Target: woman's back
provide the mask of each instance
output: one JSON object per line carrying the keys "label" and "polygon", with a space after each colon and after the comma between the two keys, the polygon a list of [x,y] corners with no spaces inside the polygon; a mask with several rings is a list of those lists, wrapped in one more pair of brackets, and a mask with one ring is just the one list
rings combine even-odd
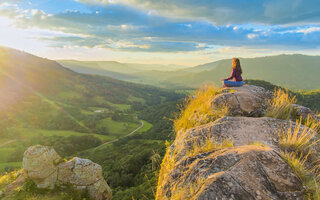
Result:
{"label": "woman's back", "polygon": [[233,77],[233,81],[243,81],[241,74],[242,73],[238,70],[236,69],[238,68],[234,68],[233,70],[234,76]]}

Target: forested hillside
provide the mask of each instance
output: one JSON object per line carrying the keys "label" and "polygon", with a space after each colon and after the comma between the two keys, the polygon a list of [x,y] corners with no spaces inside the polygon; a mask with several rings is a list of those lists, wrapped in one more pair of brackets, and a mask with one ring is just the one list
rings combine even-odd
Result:
{"label": "forested hillside", "polygon": [[[6,48],[0,48],[0,78],[1,82],[0,87],[1,114],[0,119],[1,128],[0,135],[0,171],[7,170],[21,166],[22,154],[26,147],[38,143],[54,146],[59,153],[64,156],[70,156],[78,152],[95,147],[103,143],[123,137],[141,126],[143,119],[138,117],[140,110],[167,102],[175,101],[183,96],[170,91],[147,86],[119,81],[111,78],[94,75],[82,75],[65,68],[53,61],[37,57],[24,52]],[[144,126],[140,129],[140,133],[148,130],[153,126],[149,122],[143,121]]]}

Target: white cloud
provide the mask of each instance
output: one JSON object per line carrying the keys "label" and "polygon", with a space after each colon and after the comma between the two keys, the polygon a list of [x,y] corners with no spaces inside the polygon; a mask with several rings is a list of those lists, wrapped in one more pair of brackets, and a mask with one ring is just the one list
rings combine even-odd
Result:
{"label": "white cloud", "polygon": [[297,30],[296,32],[298,33],[302,33],[307,34],[315,32],[320,32],[320,27],[309,27],[311,28],[306,28]]}
{"label": "white cloud", "polygon": [[314,23],[319,24],[320,20],[320,5],[319,0],[309,0],[305,1],[299,0],[246,0],[232,1],[210,0],[111,0],[77,0],[77,1],[88,4],[108,5],[111,4],[124,4],[148,10],[156,11],[158,13],[164,16],[200,19],[205,19],[217,24],[243,23],[272,24],[308,23]]}
{"label": "white cloud", "polygon": [[258,35],[256,34],[249,34],[246,36],[250,39],[253,39],[258,37]]}

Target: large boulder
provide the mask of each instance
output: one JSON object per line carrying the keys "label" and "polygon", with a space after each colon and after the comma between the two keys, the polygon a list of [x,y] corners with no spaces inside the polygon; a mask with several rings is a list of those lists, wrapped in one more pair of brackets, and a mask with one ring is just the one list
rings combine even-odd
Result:
{"label": "large boulder", "polygon": [[[304,187],[289,165],[281,158],[278,147],[278,135],[279,131],[286,129],[290,126],[294,127],[297,125],[293,122],[265,117],[258,118],[250,117],[224,117],[213,122],[178,133],[174,142],[168,149],[161,168],[158,184],[157,193],[157,199],[161,200],[172,199],[191,199],[195,200],[224,199],[239,199],[243,200],[254,199],[303,199]],[[215,148],[209,142],[214,142],[221,143],[226,140],[233,141],[233,147]],[[206,145],[213,147],[210,149],[206,149]],[[302,124],[301,129],[305,128]]]}
{"label": "large boulder", "polygon": [[102,177],[102,170],[101,166],[87,159],[83,159],[76,157],[64,163],[63,163],[58,166],[58,178],[59,182],[64,183],[62,184],[68,183],[79,186],[86,186],[91,185],[103,178]]}
{"label": "large boulder", "polygon": [[265,146],[248,145],[239,147],[223,149],[198,155],[193,157],[186,157],[177,163],[173,169],[158,186],[157,195],[157,199],[161,200],[172,199],[186,199],[209,200],[216,199],[227,200],[231,199],[244,200],[251,200],[262,199],[266,200],[285,199],[303,199],[303,195],[304,189],[298,177],[293,172],[289,166],[276,151],[269,147]]}
{"label": "large boulder", "polygon": [[104,179],[102,174],[102,170],[101,166],[87,159],[82,159],[76,157],[64,163],[63,163],[58,166],[58,181],[62,184],[70,184],[80,189],[87,189],[91,197],[98,200],[111,199],[112,194],[110,189],[108,185]]}
{"label": "large boulder", "polygon": [[23,160],[23,166],[26,173],[29,178],[36,183],[38,188],[42,188],[53,189],[56,184],[62,185],[70,185],[79,190],[87,190],[89,194],[92,199],[101,200],[110,200],[112,196],[112,193],[110,188],[104,179],[102,174],[102,170],[101,166],[87,159],[82,159],[76,157],[68,161],[64,161],[55,151],[52,147],[49,147],[40,145],[36,145],[28,148],[25,152]]}
{"label": "large boulder", "polygon": [[57,178],[57,165],[62,159],[56,152],[52,147],[50,147],[39,145],[35,145],[37,146],[32,146],[27,149],[24,153],[23,162],[23,166],[29,178],[33,180],[37,185],[38,188],[44,188],[53,189],[55,185]]}
{"label": "large boulder", "polygon": [[212,102],[213,109],[215,109],[227,105],[229,109],[229,114],[233,116],[239,115],[246,116],[261,116],[265,113],[267,106],[268,101],[272,96],[271,92],[261,87],[250,85],[245,85],[241,87],[232,87],[223,89],[220,94],[215,97]]}
{"label": "large boulder", "polygon": [[[279,131],[287,129],[290,125],[293,129],[296,125],[295,122],[290,122],[285,120],[277,119],[266,117],[257,118],[251,117],[225,117],[217,120],[213,122],[193,128],[181,133],[177,134],[176,139],[171,147],[172,152],[174,152],[177,159],[186,155],[188,151],[194,147],[194,145],[201,145],[206,141],[211,139],[217,141],[219,144],[225,140],[233,141],[233,146],[239,146],[257,143],[259,143],[272,146],[276,148],[278,141],[279,136],[278,135]],[[301,130],[305,128],[302,124],[300,127]]]}

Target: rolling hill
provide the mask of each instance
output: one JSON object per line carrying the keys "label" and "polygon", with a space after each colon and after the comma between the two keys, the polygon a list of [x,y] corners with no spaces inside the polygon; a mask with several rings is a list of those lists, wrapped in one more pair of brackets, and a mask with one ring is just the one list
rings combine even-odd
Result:
{"label": "rolling hill", "polygon": [[[0,47],[0,123],[1,127],[0,136],[0,169],[15,166],[20,159],[26,146],[36,143],[42,143],[48,145],[56,146],[57,151],[65,156],[97,146],[104,142],[111,141],[122,137],[138,128],[142,124],[137,118],[140,109],[145,108],[181,98],[182,95],[166,90],[148,86],[129,83],[102,76],[80,74],[63,67],[57,62],[42,58],[20,51],[3,47]],[[142,130],[146,131],[153,126],[145,121],[146,127]]]}
{"label": "rolling hill", "polygon": [[[0,174],[20,168],[22,156],[27,147],[38,144],[53,146],[59,154],[67,158],[79,155],[99,163],[103,168],[104,177],[113,189],[113,199],[132,199],[132,195],[138,198],[152,197],[152,188],[156,184],[155,170],[152,157],[156,154],[163,154],[165,140],[168,140],[172,127],[171,123],[172,113],[177,111],[176,105],[178,100],[182,99],[184,95],[167,90],[145,85],[130,83],[103,76],[80,74],[66,68],[54,61],[42,58],[20,51],[0,46]],[[20,191],[13,199],[19,198],[27,194],[33,199],[53,199],[54,194],[24,192]],[[138,130],[129,137],[124,137],[135,130]]]}
{"label": "rolling hill", "polygon": [[[127,70],[120,68],[116,72],[107,67],[93,68],[85,62],[81,62],[81,66],[63,65],[69,68],[77,71],[81,73],[96,74],[106,75],[121,80],[147,84],[167,88],[181,89],[192,88],[198,88],[200,85],[213,82],[218,85],[222,85],[220,79],[230,75],[231,59],[226,59],[189,68],[180,69],[171,71],[166,71],[166,68],[162,68],[157,65],[153,66],[149,65],[143,70],[132,70],[133,67]],[[320,80],[318,76],[320,72],[320,56],[311,56],[296,54],[290,55],[286,55],[282,55],[251,58],[240,58],[243,71],[243,79],[256,79],[263,80],[288,88],[296,90],[320,89]]]}

